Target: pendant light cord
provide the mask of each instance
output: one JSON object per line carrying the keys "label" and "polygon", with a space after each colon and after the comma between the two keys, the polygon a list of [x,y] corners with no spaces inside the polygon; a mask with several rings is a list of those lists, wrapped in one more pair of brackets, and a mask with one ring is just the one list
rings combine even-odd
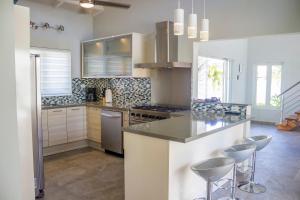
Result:
{"label": "pendant light cord", "polygon": [[192,0],[192,14],[194,14],[194,0]]}
{"label": "pendant light cord", "polygon": [[206,17],[206,0],[204,0],[204,20]]}
{"label": "pendant light cord", "polygon": [[181,8],[180,0],[178,0],[178,8]]}

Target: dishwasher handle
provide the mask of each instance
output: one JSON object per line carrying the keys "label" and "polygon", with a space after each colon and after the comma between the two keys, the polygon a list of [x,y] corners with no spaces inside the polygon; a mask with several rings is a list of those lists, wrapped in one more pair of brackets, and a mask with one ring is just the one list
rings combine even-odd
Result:
{"label": "dishwasher handle", "polygon": [[104,113],[101,113],[101,116],[111,118],[121,118],[121,115],[112,115]]}

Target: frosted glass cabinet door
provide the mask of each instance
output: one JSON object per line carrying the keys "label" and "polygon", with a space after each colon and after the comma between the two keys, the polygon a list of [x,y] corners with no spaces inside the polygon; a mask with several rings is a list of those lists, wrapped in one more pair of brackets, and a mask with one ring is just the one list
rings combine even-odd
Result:
{"label": "frosted glass cabinet door", "polygon": [[105,51],[105,55],[110,56],[131,56],[132,46],[132,35],[127,35],[129,36],[122,36],[113,38],[106,40]]}
{"label": "frosted glass cabinet door", "polygon": [[132,65],[133,67],[132,58],[132,34],[128,35],[114,37],[84,42],[82,44],[82,74],[83,78],[104,77],[132,76]]}
{"label": "frosted glass cabinet door", "polygon": [[83,69],[82,67],[84,77],[94,77],[101,76],[101,74],[105,74],[105,61],[104,57],[105,45],[105,41],[97,40],[93,41],[87,42],[82,43],[82,61]]}

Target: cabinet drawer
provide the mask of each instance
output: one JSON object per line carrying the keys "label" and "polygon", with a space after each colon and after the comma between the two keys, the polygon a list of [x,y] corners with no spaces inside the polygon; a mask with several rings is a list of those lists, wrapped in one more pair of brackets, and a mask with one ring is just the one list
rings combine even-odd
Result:
{"label": "cabinet drawer", "polygon": [[48,140],[44,140],[43,138],[43,147],[48,147],[49,145],[49,141]]}
{"label": "cabinet drawer", "polygon": [[88,107],[87,110],[87,133],[88,139],[98,142],[101,142],[101,109],[99,108],[92,107]]}
{"label": "cabinet drawer", "polygon": [[62,108],[58,109],[49,109],[48,112],[48,118],[53,115],[65,115],[66,113],[66,108]]}
{"label": "cabinet drawer", "polygon": [[68,138],[68,142],[71,142],[86,139],[86,134],[85,119],[86,121],[85,112],[85,107],[70,107],[72,108],[67,108],[67,128]]}
{"label": "cabinet drawer", "polygon": [[60,144],[67,143],[67,134],[66,109],[64,108],[62,109],[54,109],[48,110],[48,128],[49,142],[49,146],[56,145]]}
{"label": "cabinet drawer", "polygon": [[49,143],[48,145],[49,136],[48,129],[46,130],[43,129],[42,131],[43,135],[43,147],[48,147]]}
{"label": "cabinet drawer", "polygon": [[41,119],[42,123],[42,128],[43,130],[47,130],[48,128],[48,114],[47,110],[42,110],[42,121]]}
{"label": "cabinet drawer", "polygon": [[85,110],[85,107],[69,107],[71,108],[67,108],[67,114],[68,116],[75,115],[83,115]]}

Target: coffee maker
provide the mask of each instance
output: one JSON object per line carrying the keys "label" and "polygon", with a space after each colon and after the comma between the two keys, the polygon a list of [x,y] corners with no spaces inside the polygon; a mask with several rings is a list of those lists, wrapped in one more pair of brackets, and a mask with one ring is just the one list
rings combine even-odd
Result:
{"label": "coffee maker", "polygon": [[86,101],[89,102],[93,102],[97,101],[96,88],[87,88],[86,91]]}

